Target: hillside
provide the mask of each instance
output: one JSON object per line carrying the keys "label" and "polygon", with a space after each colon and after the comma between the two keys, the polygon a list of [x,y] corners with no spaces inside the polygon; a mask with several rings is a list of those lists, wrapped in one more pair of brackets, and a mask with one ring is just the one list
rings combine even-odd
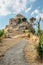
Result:
{"label": "hillside", "polygon": [[15,18],[13,18],[9,19],[9,25],[6,25],[5,30],[6,31],[7,31],[10,36],[13,36],[17,34],[21,34],[24,33],[25,30],[29,30],[29,32],[32,28],[33,30],[33,28],[28,21],[26,17],[20,14],[17,14]]}

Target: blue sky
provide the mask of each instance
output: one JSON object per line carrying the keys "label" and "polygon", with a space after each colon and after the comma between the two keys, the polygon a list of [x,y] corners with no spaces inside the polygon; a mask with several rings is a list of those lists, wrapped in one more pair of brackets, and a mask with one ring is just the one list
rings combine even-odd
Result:
{"label": "blue sky", "polygon": [[[0,0],[0,29],[6,28],[4,27],[9,23],[9,19],[12,18],[14,18],[16,15],[17,14],[19,13],[23,15],[28,19],[32,17],[36,17],[38,20],[39,15],[43,20],[43,0]],[[41,29],[43,29],[43,23],[41,21]]]}

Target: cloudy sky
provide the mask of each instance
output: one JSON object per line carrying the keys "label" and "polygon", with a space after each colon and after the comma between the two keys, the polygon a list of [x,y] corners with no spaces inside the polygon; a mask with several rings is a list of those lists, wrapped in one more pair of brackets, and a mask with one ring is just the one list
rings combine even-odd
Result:
{"label": "cloudy sky", "polygon": [[[10,23],[9,22],[9,18],[12,18],[16,16],[16,14],[20,13],[21,14],[22,14],[28,19],[32,17],[34,17],[38,18],[38,16],[41,16],[42,20],[43,18],[43,0],[0,0],[0,29],[4,28],[6,24]],[[43,30],[43,23],[41,23],[41,27]]]}

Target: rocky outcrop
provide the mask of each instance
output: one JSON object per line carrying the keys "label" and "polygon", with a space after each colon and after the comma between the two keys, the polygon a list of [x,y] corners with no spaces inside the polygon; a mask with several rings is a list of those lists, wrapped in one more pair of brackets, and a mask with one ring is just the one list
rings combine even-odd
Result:
{"label": "rocky outcrop", "polygon": [[21,33],[25,30],[31,30],[32,28],[32,27],[27,20],[26,17],[22,16],[24,15],[18,14],[17,14],[15,18],[11,18],[9,21],[9,25],[6,25],[5,31],[6,30],[10,33],[14,32],[13,33],[16,31],[18,31],[16,33],[20,32],[18,33],[22,32]]}

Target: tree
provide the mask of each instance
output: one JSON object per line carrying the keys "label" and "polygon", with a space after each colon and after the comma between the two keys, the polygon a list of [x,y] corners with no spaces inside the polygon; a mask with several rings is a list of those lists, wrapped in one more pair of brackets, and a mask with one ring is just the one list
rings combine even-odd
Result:
{"label": "tree", "polygon": [[30,24],[32,25],[36,19],[37,18],[32,17],[31,19],[30,17]]}
{"label": "tree", "polygon": [[33,17],[31,18],[30,19],[30,26],[31,28],[30,33],[31,31],[34,35],[35,32],[35,29],[33,28],[34,22],[34,21],[37,19]]}
{"label": "tree", "polygon": [[37,29],[37,34],[39,38],[39,43],[37,47],[37,51],[39,56],[42,61],[43,57],[43,44],[41,42],[41,35],[42,35],[40,27],[41,17],[40,17],[38,22],[37,23],[38,31]]}
{"label": "tree", "polygon": [[[41,36],[42,38],[41,34],[42,36],[40,25],[41,20],[42,20],[40,16],[36,24],[35,22],[35,25],[37,25],[38,31],[37,29],[37,34],[39,38],[39,43],[36,48],[38,53],[38,55],[42,61],[43,57],[43,44],[41,42]],[[31,26],[34,25],[34,20],[36,20],[33,16],[30,20]]]}

